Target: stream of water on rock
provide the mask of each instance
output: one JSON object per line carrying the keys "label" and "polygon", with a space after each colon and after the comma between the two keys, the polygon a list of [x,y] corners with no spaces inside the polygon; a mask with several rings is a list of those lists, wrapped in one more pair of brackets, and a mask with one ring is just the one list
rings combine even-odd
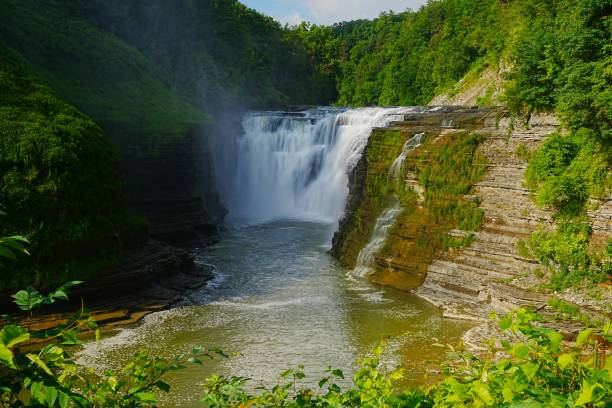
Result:
{"label": "stream of water on rock", "polygon": [[386,367],[406,367],[406,384],[420,382],[427,367],[444,359],[445,355],[434,343],[457,342],[470,324],[443,319],[439,310],[414,295],[374,285],[342,268],[328,253],[332,235],[345,204],[347,191],[347,173],[360,157],[372,127],[385,125],[401,116],[408,108],[354,110],[322,109],[290,114],[261,113],[246,115],[243,125],[246,133],[218,153],[234,161],[217,163],[217,171],[223,170],[228,178],[221,194],[230,212],[230,222],[218,245],[196,250],[197,261],[216,266],[216,277],[203,290],[188,294],[190,305],[147,316],[141,325],[86,346],[79,356],[79,362],[102,369],[118,367],[142,347],[165,358],[190,351],[193,346],[214,347],[241,354],[229,359],[219,358],[171,375],[172,393],[162,397],[161,407],[196,407],[202,391],[201,385],[206,377],[214,373],[252,378],[250,388],[275,385],[278,373],[301,364],[305,364],[306,384],[315,387],[328,365],[345,370],[348,385],[356,358],[370,351],[380,341],[387,342],[382,360]]}

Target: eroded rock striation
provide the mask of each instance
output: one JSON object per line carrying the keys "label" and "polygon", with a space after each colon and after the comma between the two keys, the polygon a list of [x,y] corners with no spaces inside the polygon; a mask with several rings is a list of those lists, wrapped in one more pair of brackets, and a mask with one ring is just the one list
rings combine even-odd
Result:
{"label": "eroded rock striation", "polygon": [[[376,256],[377,270],[371,277],[375,282],[414,292],[442,309],[445,316],[480,321],[487,321],[490,311],[503,312],[522,306],[545,309],[551,295],[532,290],[533,282],[528,281],[540,264],[517,249],[520,240],[527,240],[536,228],[553,228],[552,212],[537,207],[532,200],[532,193],[522,185],[527,162],[522,152],[535,150],[551,134],[559,129],[559,123],[553,115],[533,115],[526,124],[512,119],[501,109],[482,109],[455,107],[446,107],[435,110],[425,110],[407,116],[403,121],[373,132],[361,161],[351,175],[350,192],[345,216],[334,239],[332,253],[347,267],[354,267],[356,256],[367,242],[372,227],[389,197],[390,185],[384,182],[390,164],[407,138],[419,132],[426,132],[428,144],[416,150],[404,170],[405,208],[388,236],[385,246]],[[484,171],[478,173],[478,178],[461,197],[428,193],[422,179],[426,165],[417,161],[432,163],[435,150],[447,147],[479,134],[479,144],[468,166],[484,166]],[[612,201],[608,200],[591,201],[589,215],[593,229],[593,241],[606,241],[612,232]],[[465,206],[470,209],[469,203],[474,203],[481,218],[472,230],[458,228],[459,219],[440,215],[441,209]],[[571,293],[555,295],[578,306],[583,311],[598,316],[608,313],[596,303]],[[431,200],[448,201],[437,207]]]}

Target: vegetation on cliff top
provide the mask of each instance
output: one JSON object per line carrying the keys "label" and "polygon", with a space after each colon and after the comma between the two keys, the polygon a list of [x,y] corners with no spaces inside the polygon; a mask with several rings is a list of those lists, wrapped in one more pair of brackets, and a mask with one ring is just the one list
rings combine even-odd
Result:
{"label": "vegetation on cliff top", "polygon": [[120,127],[133,135],[162,135],[169,136],[182,134],[191,126],[207,122],[207,116],[188,102],[167,84],[158,67],[132,46],[84,21],[71,15],[67,10],[66,2],[15,1],[10,0],[0,3],[0,59],[17,67],[22,72],[26,72],[55,91],[57,95],[91,117],[100,125]]}
{"label": "vegetation on cliff top", "polygon": [[208,123],[212,118],[208,114],[222,114],[229,109],[265,108],[278,105],[329,103],[335,96],[334,87],[327,84],[313,71],[309,50],[300,37],[282,27],[270,17],[264,16],[234,0],[213,1],[183,0],[170,3],[162,1],[139,2],[65,0],[50,2],[7,0],[0,5],[0,57],[8,61],[20,63],[61,97],[91,117],[104,128],[113,131],[113,137],[166,138],[183,135],[191,127]]}

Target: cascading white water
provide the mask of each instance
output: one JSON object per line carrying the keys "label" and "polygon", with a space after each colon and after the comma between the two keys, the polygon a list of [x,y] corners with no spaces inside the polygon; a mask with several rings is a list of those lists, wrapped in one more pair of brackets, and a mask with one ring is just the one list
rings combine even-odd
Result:
{"label": "cascading white water", "polygon": [[375,256],[382,248],[387,238],[389,229],[393,226],[398,215],[403,208],[396,202],[392,207],[388,208],[378,217],[373,231],[370,240],[366,246],[359,252],[355,268],[352,273],[358,276],[364,277],[372,272],[375,262]]}
{"label": "cascading white water", "polygon": [[221,158],[216,164],[217,181],[221,195],[229,212],[228,221],[252,223],[281,218],[297,218],[331,222],[336,222],[343,213],[348,192],[348,174],[360,158],[372,129],[387,126],[390,122],[400,120],[413,108],[372,108],[356,109],[319,108],[300,112],[256,112],[247,114],[241,122],[245,133],[225,146],[225,151],[216,154]]}
{"label": "cascading white water", "polygon": [[407,157],[408,153],[416,148],[422,144],[425,137],[425,133],[418,133],[408,140],[404,145],[402,151],[398,157],[394,161],[390,169],[389,174],[390,177],[395,178],[399,177],[404,162]]}
{"label": "cascading white water", "polygon": [[[401,205],[396,201],[392,206],[384,210],[381,215],[377,218],[370,240],[366,246],[359,252],[355,267],[352,273],[358,276],[364,277],[369,274],[374,270],[375,262],[375,255],[382,249],[391,228],[395,223],[397,217],[402,209]],[[389,171],[389,178],[395,180],[400,177],[403,164],[409,153],[423,143],[425,137],[425,133],[419,133],[410,138],[404,145],[401,153],[394,161]]]}

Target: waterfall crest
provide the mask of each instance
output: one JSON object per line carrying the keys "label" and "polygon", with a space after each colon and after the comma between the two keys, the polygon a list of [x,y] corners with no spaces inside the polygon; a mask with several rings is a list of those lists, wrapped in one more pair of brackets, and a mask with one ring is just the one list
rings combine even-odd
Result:
{"label": "waterfall crest", "polygon": [[337,222],[343,213],[348,192],[348,174],[359,160],[373,128],[386,126],[391,122],[400,120],[414,108],[369,108],[357,109],[318,108],[299,112],[253,112],[245,115],[242,121],[243,135],[224,143],[215,163],[218,184],[221,196],[229,212],[227,220],[231,223],[254,223],[283,218],[304,219],[326,222]]}

